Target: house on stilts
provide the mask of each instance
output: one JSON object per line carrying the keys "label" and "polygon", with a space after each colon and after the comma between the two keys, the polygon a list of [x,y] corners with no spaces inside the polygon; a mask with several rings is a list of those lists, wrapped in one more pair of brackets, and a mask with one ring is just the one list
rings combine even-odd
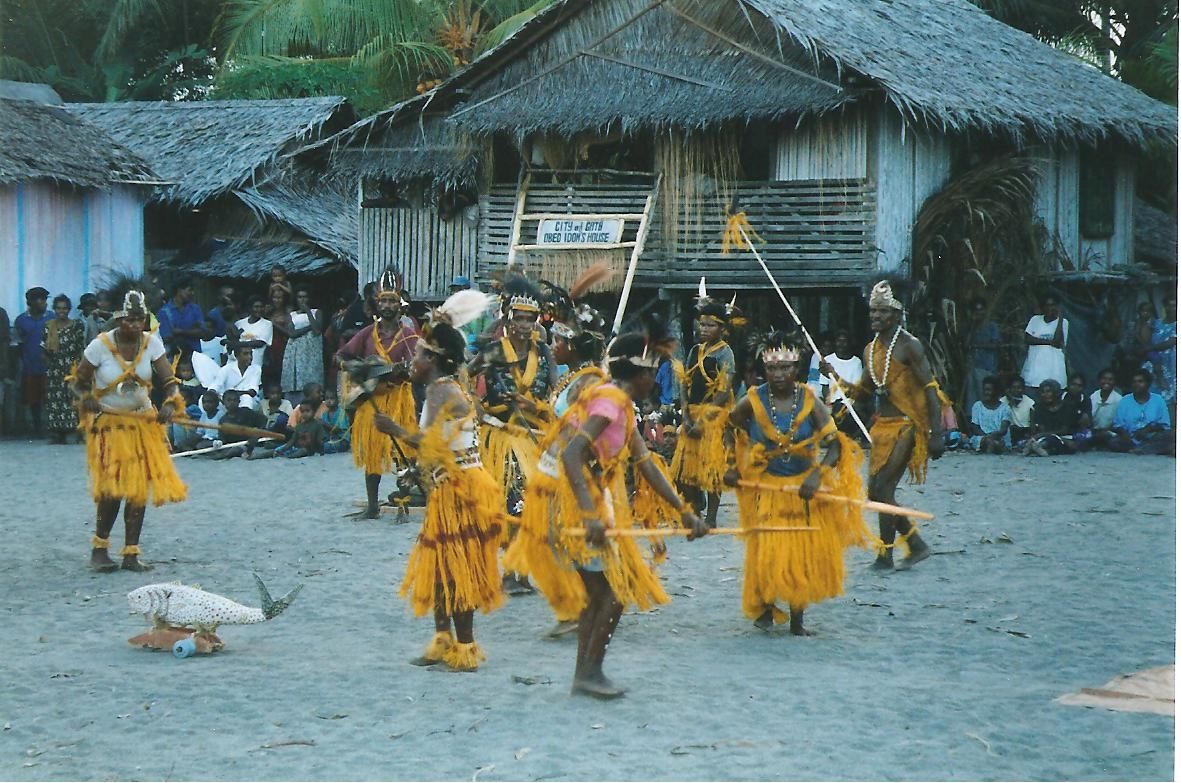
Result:
{"label": "house on stilts", "polygon": [[734,291],[756,311],[771,311],[766,277],[748,253],[725,253],[720,243],[729,210],[742,210],[761,239],[761,255],[812,326],[863,325],[857,290],[874,270],[907,270],[916,220],[928,199],[981,159],[1018,152],[1036,169],[1035,211],[1046,229],[1047,251],[1068,268],[1110,269],[1133,263],[1135,157],[1151,143],[1176,144],[1177,111],[991,17],[965,0],[558,0],[444,83],[302,151],[360,179],[358,263],[362,282],[390,263],[402,268],[416,297],[441,298],[453,273],[482,277],[512,262],[558,282],[572,279],[588,261],[606,258],[620,270],[611,284],[618,289],[631,258],[638,260],[631,311],[666,300],[683,310],[703,274],[713,290]]}
{"label": "house on stilts", "polygon": [[143,224],[144,206],[156,177],[148,163],[97,126],[80,119],[62,107],[60,97],[47,85],[0,81],[0,280],[6,281],[0,303],[13,318],[25,309],[24,291],[40,285],[55,295],[63,292],[76,303],[82,293],[98,289],[105,277],[117,271],[140,272],[144,264]]}

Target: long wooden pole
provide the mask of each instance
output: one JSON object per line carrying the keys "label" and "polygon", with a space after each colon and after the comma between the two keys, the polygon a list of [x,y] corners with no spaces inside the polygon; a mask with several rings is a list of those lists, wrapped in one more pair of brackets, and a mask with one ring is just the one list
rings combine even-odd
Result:
{"label": "long wooden pole", "polygon": [[219,446],[213,446],[182,452],[174,453],[170,456],[174,459],[182,457],[194,456],[217,451],[222,449],[236,446],[245,445],[248,441],[237,441],[239,442],[226,443]]}
{"label": "long wooden pole", "polygon": [[[916,509],[865,499],[849,497],[818,491],[813,498],[833,502],[840,502],[860,506],[866,510],[930,520],[935,518],[933,514]],[[739,486],[767,491],[795,492],[799,490],[799,485],[772,485],[746,480],[739,480]]]}
{"label": "long wooden pole", "polygon": [[[631,528],[627,529],[609,529],[604,532],[609,537],[657,537],[687,535],[692,531],[686,528]],[[750,528],[715,528],[708,530],[707,535],[730,535],[737,536],[752,533],[779,532],[817,532],[819,528],[813,527],[766,526]],[[583,536],[587,533],[585,528],[567,528],[562,531],[562,535],[568,537]]]}
{"label": "long wooden pole", "polygon": [[[285,436],[266,430],[228,423],[204,423],[185,418],[174,418],[169,423],[176,424],[190,428],[214,429],[220,432],[224,432],[262,440],[286,440]],[[113,411],[103,411],[101,415],[107,415],[125,418],[133,418],[143,420],[156,421],[156,414],[152,413]]]}

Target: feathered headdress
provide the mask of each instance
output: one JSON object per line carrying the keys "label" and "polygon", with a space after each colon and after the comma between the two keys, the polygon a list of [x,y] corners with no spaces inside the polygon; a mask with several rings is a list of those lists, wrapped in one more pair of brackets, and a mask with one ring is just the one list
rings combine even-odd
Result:
{"label": "feathered headdress", "polygon": [[540,295],[537,289],[523,274],[513,272],[506,275],[502,286],[501,299],[502,311],[505,318],[510,317],[513,310],[533,313],[540,313]]}
{"label": "feathered headdress", "polygon": [[145,291],[152,282],[144,276],[139,276],[124,272],[117,272],[106,279],[104,287],[107,292],[112,303],[119,302],[122,308],[111,315],[118,318],[131,314],[146,316],[148,311]]}
{"label": "feathered headdress", "polygon": [[907,309],[906,303],[910,293],[908,281],[894,275],[886,275],[875,278],[868,292],[868,303],[870,307],[884,307],[903,312]]}
{"label": "feathered headdress", "polygon": [[650,312],[644,319],[644,331],[618,335],[607,348],[607,361],[609,365],[619,362],[626,362],[638,367],[657,368],[664,358],[671,355],[676,345],[676,339],[669,332],[666,324]]}
{"label": "feathered headdress", "polygon": [[593,307],[577,301],[593,287],[609,279],[613,275],[613,270],[608,262],[600,261],[589,266],[575,281],[568,292],[553,284],[549,284],[552,294],[548,303],[554,319],[551,329],[556,334],[567,339],[574,339],[585,333],[589,333],[593,341],[598,340],[600,352],[605,336],[606,322],[602,315]]}
{"label": "feathered headdress", "polygon": [[699,280],[698,293],[695,305],[699,321],[714,322],[724,327],[728,325],[731,310],[737,298],[728,305],[724,305],[708,295],[706,284],[706,279],[703,275]]}
{"label": "feathered headdress", "polygon": [[457,365],[463,362],[466,340],[458,330],[478,317],[487,310],[494,298],[478,290],[466,289],[453,294],[441,305],[432,311],[430,320],[422,327],[422,343],[425,348]]}
{"label": "feathered headdress", "polygon": [[771,363],[794,362],[799,361],[801,353],[798,345],[792,336],[782,331],[773,331],[761,337],[757,350],[758,357],[763,364]]}
{"label": "feathered headdress", "polygon": [[408,304],[402,294],[403,290],[403,282],[400,272],[388,266],[382,273],[377,282],[375,297],[377,301],[388,300],[393,300],[401,306]]}

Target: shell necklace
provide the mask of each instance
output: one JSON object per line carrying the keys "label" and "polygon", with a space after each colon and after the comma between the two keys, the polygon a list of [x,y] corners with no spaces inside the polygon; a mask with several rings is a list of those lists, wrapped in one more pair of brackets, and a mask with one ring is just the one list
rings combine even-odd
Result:
{"label": "shell necklace", "polygon": [[[798,413],[802,396],[798,384],[796,384],[792,392],[792,407],[787,425],[788,431],[782,434],[790,436]],[[777,430],[779,426],[778,413],[775,403],[775,396],[769,387],[767,397],[771,415],[771,421]]]}
{"label": "shell necklace", "polygon": [[[882,377],[879,379],[876,373],[875,366],[876,362],[872,354],[868,369],[871,379],[875,386],[877,395],[883,396],[887,394],[886,385],[888,381],[889,374],[892,358],[896,344],[903,330],[900,324],[896,330],[886,350]],[[876,346],[880,340],[880,334],[875,336],[874,342]]]}

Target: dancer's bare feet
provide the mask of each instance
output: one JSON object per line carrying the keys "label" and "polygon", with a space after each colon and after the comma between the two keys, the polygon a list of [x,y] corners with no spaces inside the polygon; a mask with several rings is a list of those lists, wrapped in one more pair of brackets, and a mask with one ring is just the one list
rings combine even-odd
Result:
{"label": "dancer's bare feet", "polygon": [[366,508],[362,516],[363,519],[376,519],[380,518],[380,509],[379,505],[375,503],[370,503]]}
{"label": "dancer's bare feet", "polygon": [[576,677],[573,682],[571,691],[572,695],[582,694],[605,700],[615,699],[625,695],[626,690],[615,685],[604,675],[600,672],[595,672]]}
{"label": "dancer's bare feet", "polygon": [[790,624],[789,628],[792,635],[797,636],[809,636],[812,634],[805,629],[803,624],[804,610],[796,610],[791,612]]}
{"label": "dancer's bare feet", "polygon": [[908,541],[910,551],[907,557],[897,565],[897,570],[909,570],[916,564],[929,557],[931,553],[928,545],[915,535]]}
{"label": "dancer's bare feet", "polygon": [[770,631],[774,625],[774,614],[772,608],[768,607],[754,622],[755,627],[764,631]]}
{"label": "dancer's bare feet", "polygon": [[571,620],[569,621],[560,621],[544,635],[547,638],[554,639],[562,637],[577,631],[579,626],[578,620]]}
{"label": "dancer's bare feet", "polygon": [[891,571],[895,569],[892,554],[888,553],[883,555],[879,555],[871,566],[871,570],[876,571]]}
{"label": "dancer's bare feet", "polygon": [[107,549],[92,549],[89,566],[94,571],[100,573],[110,573],[119,570],[119,565],[111,559]]}
{"label": "dancer's bare feet", "polygon": [[122,569],[134,572],[147,572],[153,570],[154,566],[140,562],[137,555],[128,555],[123,557]]}

